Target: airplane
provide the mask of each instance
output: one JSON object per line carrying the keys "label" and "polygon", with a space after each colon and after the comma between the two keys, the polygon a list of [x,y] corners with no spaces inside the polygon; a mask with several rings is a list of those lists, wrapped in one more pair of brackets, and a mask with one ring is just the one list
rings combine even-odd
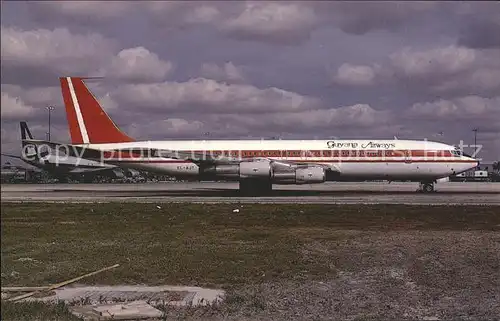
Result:
{"label": "airplane", "polygon": [[49,149],[40,149],[34,144],[29,142],[33,137],[25,121],[20,122],[22,151],[20,156],[2,153],[2,155],[13,158],[19,159],[28,164],[47,172],[52,176],[63,182],[67,182],[69,177],[86,182],[91,182],[97,174],[110,176],[116,178],[124,178],[124,173],[114,165],[102,163],[94,160],[83,159],[68,155],[55,155],[51,154]]}
{"label": "airplane", "polygon": [[1,166],[1,182],[4,183],[11,182],[9,183],[20,182],[26,182],[35,179],[37,171],[18,166],[13,165],[8,162]]}
{"label": "airplane", "polygon": [[[409,181],[420,182],[419,191],[429,193],[435,191],[434,184],[439,179],[463,172],[478,165],[478,160],[464,153],[457,147],[438,142],[393,139],[389,140],[219,140],[192,140],[137,141],[121,131],[108,115],[84,82],[88,78],[74,77],[60,77],[60,83],[72,142],[69,146],[73,154],[92,158],[108,164],[113,164],[122,167],[161,173],[176,177],[188,177],[200,180],[238,180],[240,192],[246,195],[268,195],[272,190],[272,184],[317,184],[329,181],[352,180],[368,180]],[[51,142],[38,141],[38,144],[46,144]],[[58,149],[57,144],[48,144]]]}

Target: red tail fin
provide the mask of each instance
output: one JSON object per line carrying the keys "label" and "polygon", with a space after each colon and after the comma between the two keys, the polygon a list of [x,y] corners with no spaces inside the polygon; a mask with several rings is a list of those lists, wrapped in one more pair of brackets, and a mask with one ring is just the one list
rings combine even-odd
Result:
{"label": "red tail fin", "polygon": [[85,144],[89,143],[93,144],[106,143],[131,142],[134,140],[122,132],[108,116],[92,93],[88,89],[83,80],[85,78],[67,77],[62,77],[60,81],[72,143],[75,144]]}

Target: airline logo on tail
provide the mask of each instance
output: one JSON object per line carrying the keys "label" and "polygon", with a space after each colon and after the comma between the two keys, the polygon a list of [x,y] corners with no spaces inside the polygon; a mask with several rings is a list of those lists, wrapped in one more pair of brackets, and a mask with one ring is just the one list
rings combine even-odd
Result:
{"label": "airline logo on tail", "polygon": [[85,78],[69,77],[62,77],[60,80],[62,92],[71,138],[73,144],[94,144],[109,143],[132,142],[134,140],[120,130],[103,109],[96,98],[89,90],[84,82]]}
{"label": "airline logo on tail", "polygon": [[33,137],[28,127],[26,122],[22,121],[24,122],[20,122],[21,135],[22,143],[22,157],[28,159],[32,159],[36,157],[38,153],[36,146],[33,144],[28,143],[24,140],[28,139],[33,140]]}

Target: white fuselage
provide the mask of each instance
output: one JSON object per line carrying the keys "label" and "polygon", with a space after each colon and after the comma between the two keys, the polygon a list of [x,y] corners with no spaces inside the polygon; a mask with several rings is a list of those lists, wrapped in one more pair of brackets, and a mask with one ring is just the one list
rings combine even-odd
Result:
{"label": "white fuselage", "polygon": [[[259,158],[267,158],[278,161],[324,165],[343,179],[367,179],[412,180],[418,181],[438,179],[462,172],[474,167],[478,164],[477,160],[456,152],[455,147],[441,143],[425,141],[401,140],[216,140],[208,141],[143,141],[120,143],[79,145],[104,151],[117,150],[141,150],[154,149],[189,152],[205,153],[212,156],[217,155],[222,155],[244,159]],[[198,165],[188,160],[158,157],[140,156],[108,154],[102,161],[117,166],[161,173],[173,176],[187,176],[196,177],[200,172]]]}

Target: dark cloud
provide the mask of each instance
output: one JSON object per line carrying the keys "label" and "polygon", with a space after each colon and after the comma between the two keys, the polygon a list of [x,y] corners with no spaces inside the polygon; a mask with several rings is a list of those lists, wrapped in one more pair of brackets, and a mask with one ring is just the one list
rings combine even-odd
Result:
{"label": "dark cloud", "polygon": [[458,40],[458,44],[464,46],[471,48],[476,48],[480,49],[489,48],[500,48],[500,21],[495,22],[491,21],[475,21],[462,28],[460,36]]}
{"label": "dark cloud", "polygon": [[362,35],[372,31],[380,30],[391,31],[397,30],[403,26],[418,19],[422,20],[422,15],[436,8],[437,4],[434,2],[412,2],[366,1],[339,1],[337,2],[319,2],[313,5],[317,6],[317,10],[323,21],[327,23],[332,23],[337,26],[345,32],[357,35]]}
{"label": "dark cloud", "polygon": [[466,47],[479,49],[496,48],[500,48],[500,3],[497,1],[491,1],[489,2],[480,2],[475,4],[472,2],[465,2],[455,7],[455,11],[460,20],[459,28],[460,32],[457,43]]}

